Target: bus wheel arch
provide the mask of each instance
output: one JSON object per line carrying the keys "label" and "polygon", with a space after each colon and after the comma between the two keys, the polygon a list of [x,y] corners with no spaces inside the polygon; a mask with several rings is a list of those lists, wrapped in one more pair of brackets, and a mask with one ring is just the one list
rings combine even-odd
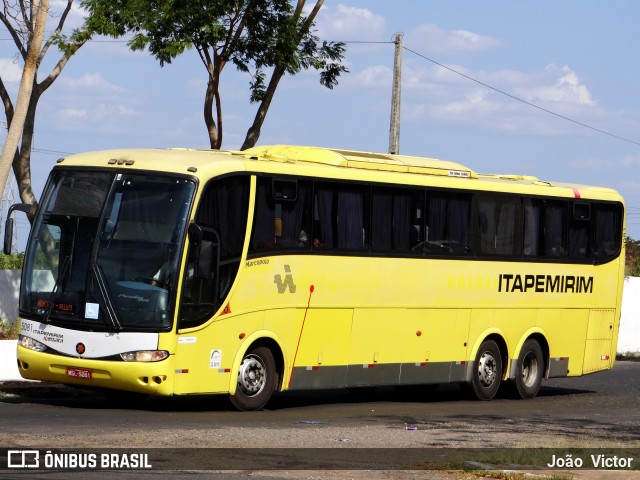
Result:
{"label": "bus wheel arch", "polygon": [[235,384],[235,390],[231,389],[230,401],[238,409],[244,411],[262,409],[270,399],[273,393],[280,389],[283,375],[284,363],[282,351],[275,340],[268,338],[260,338],[249,345],[242,355],[236,373],[232,376],[232,380]]}
{"label": "bus wheel arch", "polygon": [[480,400],[490,400],[496,395],[505,376],[508,362],[508,352],[506,344],[502,336],[495,334],[491,334],[482,340],[471,363],[468,376],[467,388],[474,397]]}

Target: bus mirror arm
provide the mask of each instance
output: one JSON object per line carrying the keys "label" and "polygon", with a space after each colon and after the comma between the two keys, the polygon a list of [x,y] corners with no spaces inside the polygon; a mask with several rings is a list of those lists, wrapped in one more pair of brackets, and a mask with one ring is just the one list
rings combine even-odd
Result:
{"label": "bus mirror arm", "polygon": [[21,211],[28,215],[32,215],[35,213],[36,207],[35,205],[23,203],[15,204],[10,207],[7,213],[7,218],[5,224],[5,231],[3,249],[3,253],[6,255],[10,255],[12,246],[14,227],[14,220],[11,216],[14,210]]}

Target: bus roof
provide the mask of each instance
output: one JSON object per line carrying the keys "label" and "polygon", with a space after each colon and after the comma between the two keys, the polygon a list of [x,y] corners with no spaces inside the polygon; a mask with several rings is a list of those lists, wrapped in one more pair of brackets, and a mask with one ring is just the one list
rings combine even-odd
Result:
{"label": "bus roof", "polygon": [[[584,196],[607,197],[618,200],[620,196],[616,191],[609,188],[543,181],[534,176],[524,175],[480,174],[463,165],[453,162],[431,158],[304,146],[272,145],[256,147],[243,151],[229,151],[188,149],[184,148],[109,150],[77,154],[58,160],[59,166],[122,166],[138,169],[191,174],[202,173],[213,174],[227,169],[252,171],[263,170],[285,174],[327,176],[331,178],[344,178],[337,170],[353,172],[346,177],[360,180],[370,172],[388,172],[385,178],[394,183],[415,183],[411,181],[399,181],[403,174],[414,174],[418,177],[425,176],[442,179],[438,184],[447,183],[454,179],[471,180],[473,184],[457,185],[461,188],[513,191],[526,186],[543,187],[547,194],[580,198]],[[282,169],[283,164],[306,166],[314,173],[297,172],[289,167]],[[563,191],[549,191],[549,187],[555,187]]]}

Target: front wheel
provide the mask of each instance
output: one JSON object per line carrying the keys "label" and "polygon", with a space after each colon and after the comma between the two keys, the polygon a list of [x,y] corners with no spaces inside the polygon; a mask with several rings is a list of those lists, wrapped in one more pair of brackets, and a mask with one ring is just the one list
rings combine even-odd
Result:
{"label": "front wheel", "polygon": [[542,350],[539,344],[536,340],[530,339],[524,343],[517,361],[516,374],[513,383],[515,392],[520,398],[525,399],[536,397],[540,388],[544,371],[544,358]]}
{"label": "front wheel", "polygon": [[486,340],[481,345],[475,359],[471,381],[469,385],[470,389],[477,399],[482,400],[491,400],[496,394],[500,386],[502,375],[502,358],[500,350],[496,342],[492,340]]}
{"label": "front wheel", "polygon": [[276,387],[278,375],[275,366],[273,355],[269,349],[265,347],[257,347],[247,352],[243,359],[238,371],[236,391],[235,394],[230,396],[231,403],[238,409],[243,411],[256,410],[263,408],[270,398]]}

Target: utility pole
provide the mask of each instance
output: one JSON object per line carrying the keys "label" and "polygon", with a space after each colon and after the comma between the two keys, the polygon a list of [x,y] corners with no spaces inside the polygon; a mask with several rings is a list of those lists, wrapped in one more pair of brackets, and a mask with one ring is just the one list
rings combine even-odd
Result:
{"label": "utility pole", "polygon": [[390,124],[389,151],[390,154],[399,154],[400,140],[400,117],[401,95],[401,81],[402,59],[402,47],[403,33],[397,33],[394,41],[395,45],[394,66],[393,74],[392,99]]}

